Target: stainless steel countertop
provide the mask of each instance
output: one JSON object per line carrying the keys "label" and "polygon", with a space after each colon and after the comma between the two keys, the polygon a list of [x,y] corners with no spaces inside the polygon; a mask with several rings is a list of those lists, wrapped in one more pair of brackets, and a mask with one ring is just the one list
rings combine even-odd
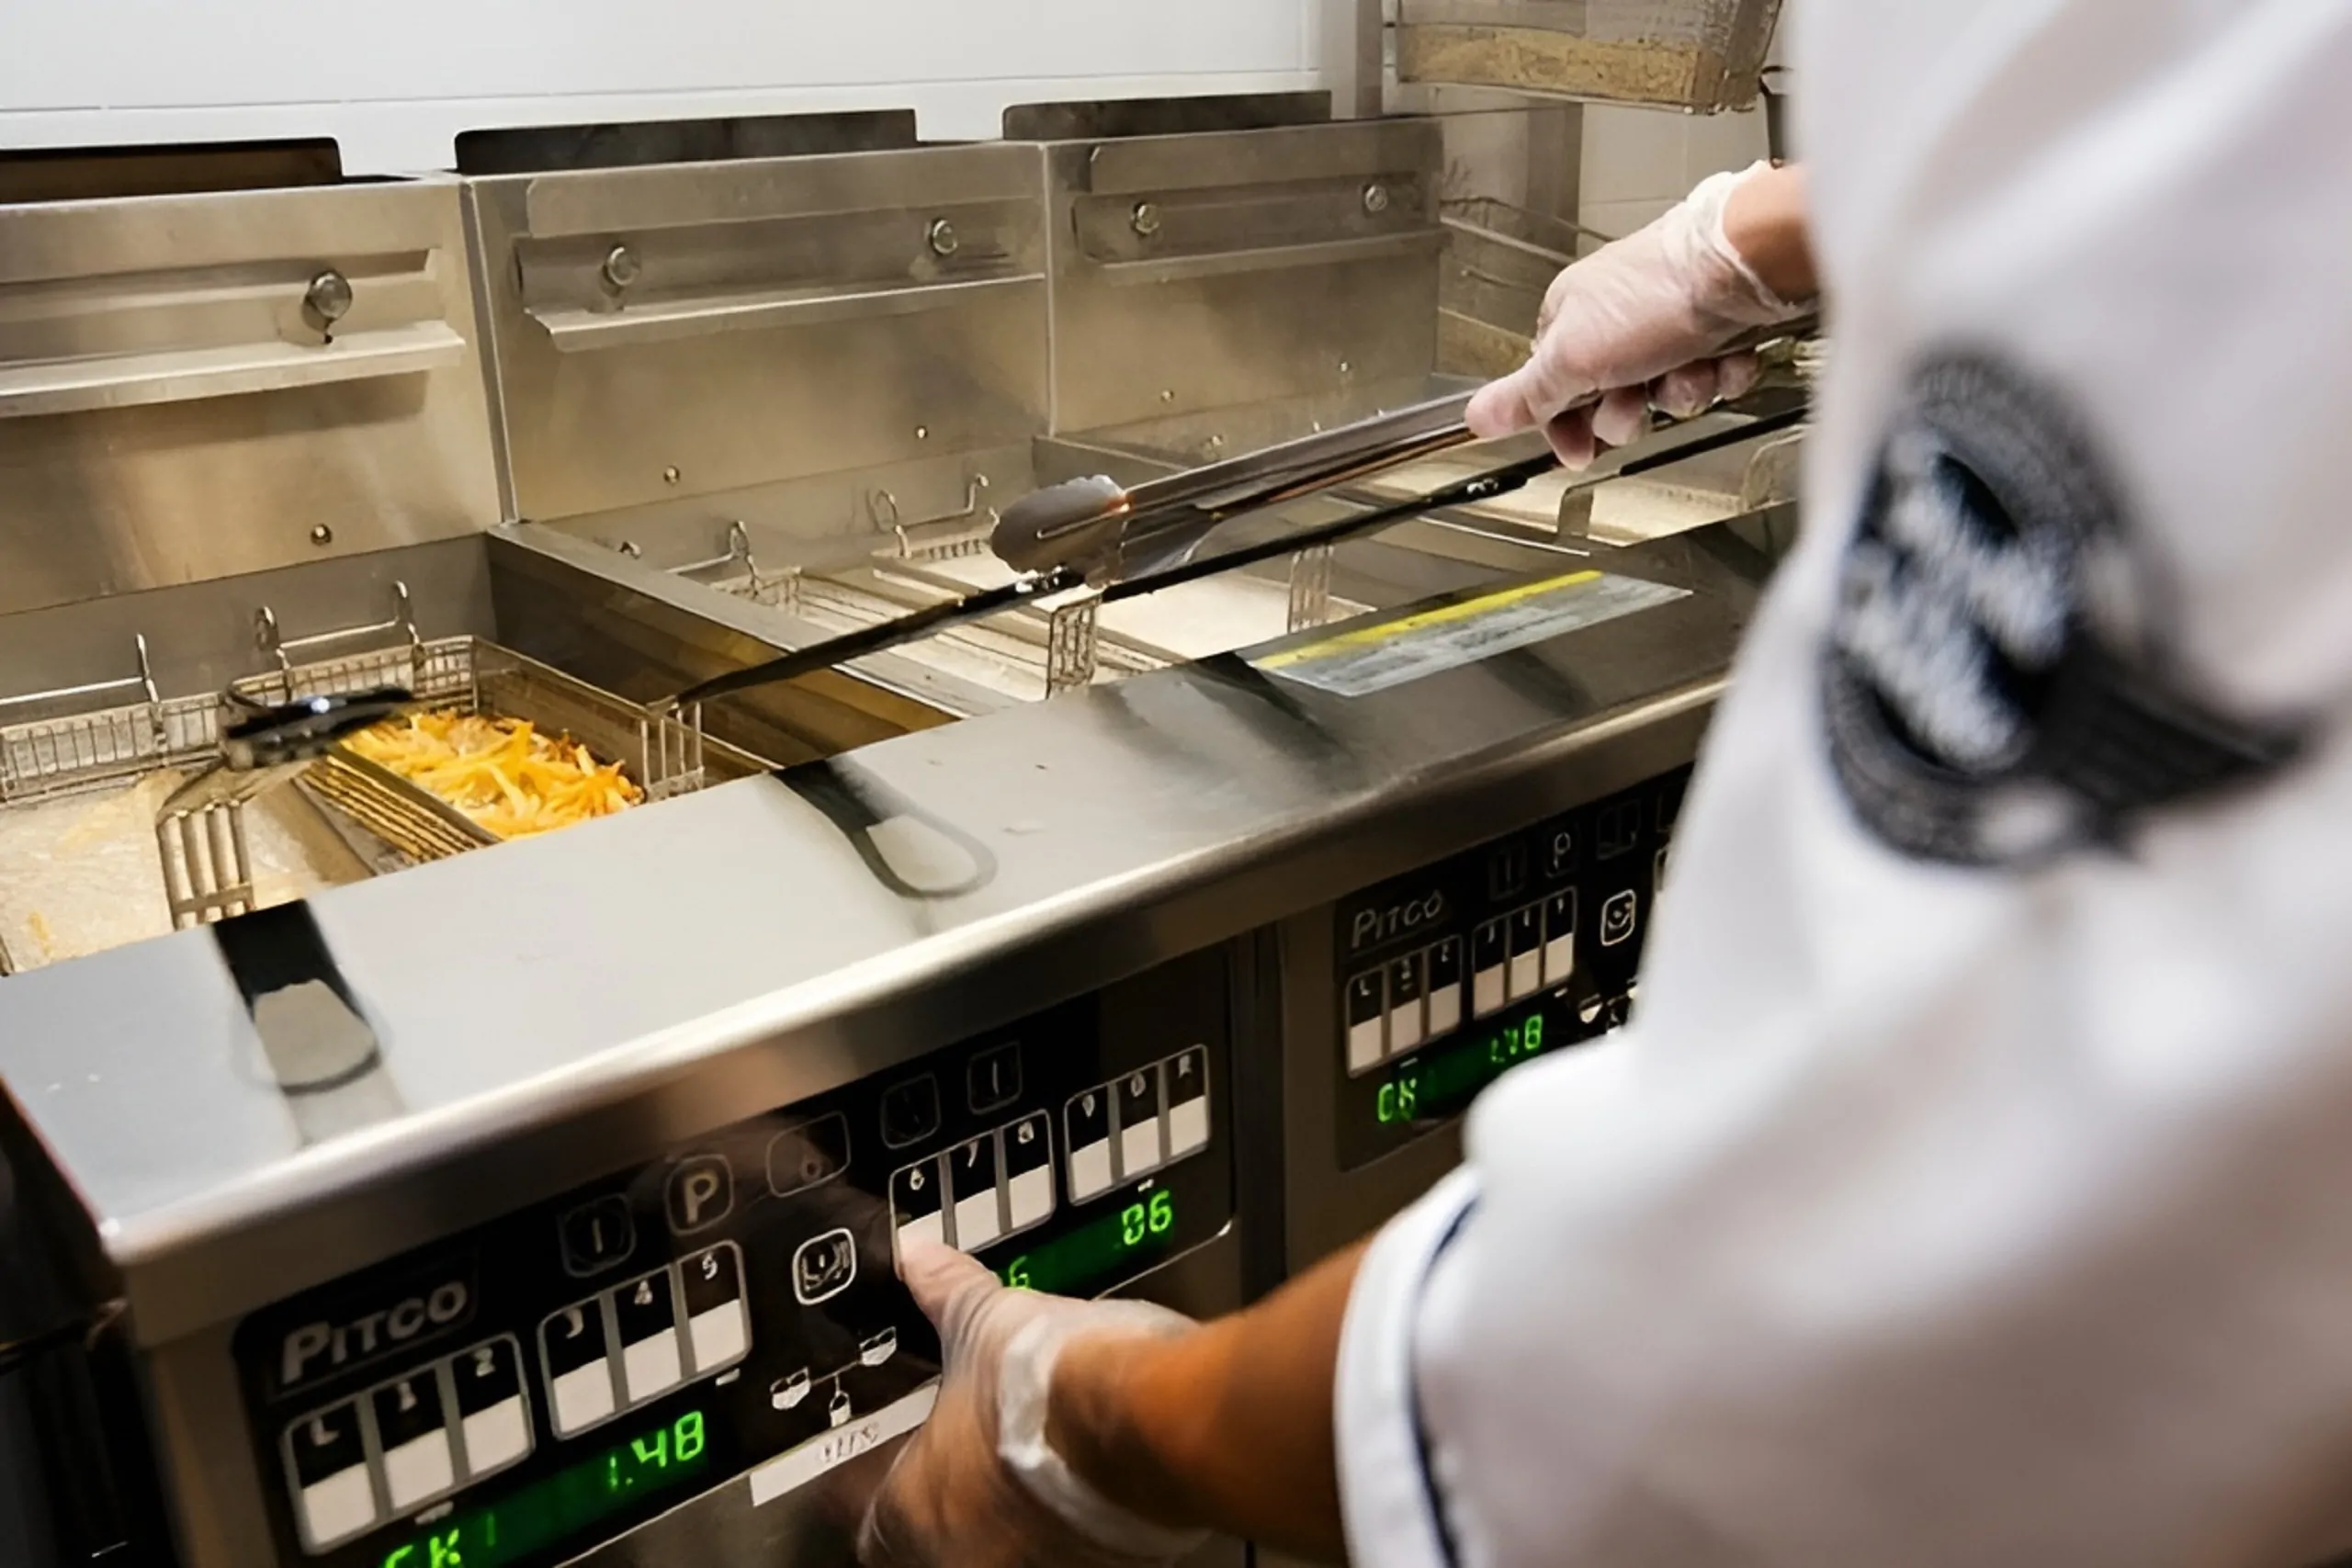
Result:
{"label": "stainless steel countertop", "polygon": [[835,1086],[882,1039],[899,1059],[1483,840],[1509,810],[1526,819],[1626,782],[1577,770],[1596,734],[1679,715],[1702,723],[1753,599],[1736,540],[1720,558],[1697,536],[1671,557],[1692,597],[1361,699],[1342,700],[1222,659],[877,744],[791,777],[887,789],[987,848],[994,871],[970,892],[928,899],[891,890],[791,780],[765,777],[318,897],[310,907],[381,1042],[381,1068],[346,1088],[304,1097],[281,1091],[210,932],[190,931],[0,981],[0,1076],[86,1206],[153,1344],[635,1161],[713,1125]]}

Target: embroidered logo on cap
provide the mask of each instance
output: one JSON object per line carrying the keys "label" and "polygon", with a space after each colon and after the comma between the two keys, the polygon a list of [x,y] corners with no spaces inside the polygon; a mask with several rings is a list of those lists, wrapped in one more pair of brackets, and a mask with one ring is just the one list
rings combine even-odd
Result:
{"label": "embroidered logo on cap", "polygon": [[2118,495],[2064,400],[1993,358],[1960,354],[1928,361],[1912,377],[1884,440],[1845,560],[1824,663],[1827,742],[1834,769],[1855,811],[1886,842],[1908,854],[1962,864],[2017,863],[2121,835],[2137,815],[2275,773],[2300,747],[2301,727],[2224,716],[2199,699],[2160,654],[2161,590],[2151,564],[2133,550]]}

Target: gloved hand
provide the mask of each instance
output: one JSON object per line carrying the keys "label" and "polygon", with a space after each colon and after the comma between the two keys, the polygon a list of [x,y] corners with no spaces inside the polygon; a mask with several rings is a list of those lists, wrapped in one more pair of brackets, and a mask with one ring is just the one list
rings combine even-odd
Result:
{"label": "gloved hand", "polygon": [[1130,1301],[1081,1302],[1005,1288],[977,1260],[942,1246],[914,1244],[901,1256],[900,1275],[941,1335],[943,1371],[937,1403],[927,1423],[900,1452],[868,1510],[859,1535],[858,1556],[865,1568],[1018,1568],[1030,1564],[1098,1568],[1137,1568],[1171,1562],[1198,1545],[1207,1532],[1175,1529],[1146,1520],[1104,1497],[1049,1448],[1046,1436],[1047,1397],[1056,1363],[1069,1343],[1097,1335],[1145,1338],[1185,1333],[1192,1321],[1159,1306]]}
{"label": "gloved hand", "polygon": [[[1545,293],[1532,356],[1523,368],[1482,389],[1468,406],[1467,422],[1476,434],[1489,439],[1543,427],[1555,455],[1570,468],[1587,468],[1603,446],[1621,446],[1644,433],[1650,406],[1684,419],[1752,387],[1758,369],[1753,353],[1716,356],[1724,345],[1751,328],[1794,320],[1805,308],[1776,297],[1736,250],[1724,231],[1724,209],[1735,188],[1767,164],[1742,173],[1718,175],[1701,184],[1683,203],[1644,229],[1562,270]],[[1570,410],[1598,392],[1609,395],[1590,409]]]}

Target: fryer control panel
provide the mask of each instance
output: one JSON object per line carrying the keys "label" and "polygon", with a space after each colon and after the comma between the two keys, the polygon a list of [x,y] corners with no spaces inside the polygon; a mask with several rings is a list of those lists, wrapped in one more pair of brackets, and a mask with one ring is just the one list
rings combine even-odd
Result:
{"label": "fryer control panel", "polygon": [[1642,951],[1690,769],[1685,767],[1341,901],[1337,910],[1337,1027],[1331,1055],[1339,1087],[1338,1146],[1342,1168],[1357,1168],[1458,1116],[1486,1086],[1517,1064],[1596,1037],[1623,1023],[1630,1010]]}
{"label": "fryer control panel", "polygon": [[746,1473],[759,1501],[778,1497],[917,1425],[928,1411],[938,1344],[894,1275],[896,1249],[919,1235],[970,1251],[1012,1283],[1066,1294],[1099,1294],[1219,1234],[1234,1216],[1226,959],[1212,951],[816,1098],[686,1141],[664,1156],[249,1317],[234,1339],[241,1379],[284,1562],[343,1568],[539,1568],[565,1561],[718,1483]]}

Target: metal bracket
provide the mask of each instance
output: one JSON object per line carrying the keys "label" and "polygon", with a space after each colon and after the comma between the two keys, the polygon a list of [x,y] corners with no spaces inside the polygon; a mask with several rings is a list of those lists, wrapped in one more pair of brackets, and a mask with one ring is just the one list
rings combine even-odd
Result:
{"label": "metal bracket", "polygon": [[284,637],[273,607],[264,604],[255,615],[255,642],[260,650],[274,660],[278,675],[291,681],[293,653],[333,642],[344,641],[390,631],[401,632],[416,664],[422,665],[422,639],[415,622],[410,592],[403,581],[393,581],[394,613],[385,620],[356,626],[337,628],[292,638]]}
{"label": "metal bracket", "polygon": [[748,596],[758,600],[765,585],[756,563],[745,524],[739,519],[729,524],[723,554],[666,569],[673,575],[688,576],[740,564],[747,582],[742,592]]}
{"label": "metal bracket", "polygon": [[[887,530],[894,536],[899,558],[951,558],[980,553],[986,547],[986,538],[979,530],[948,529],[949,537],[930,542],[914,537],[920,531],[938,529],[946,525],[965,524],[984,517],[982,500],[990,484],[986,473],[974,473],[968,479],[962,509],[910,523],[901,520],[898,502],[888,490],[876,487],[864,498],[869,521],[877,531]],[[992,530],[999,517],[994,508],[985,509],[985,527]]]}
{"label": "metal bracket", "polygon": [[1319,626],[1329,620],[1335,547],[1327,543],[1298,552],[1291,558],[1288,591],[1286,629],[1292,633]]}
{"label": "metal bracket", "polygon": [[1050,696],[1087,687],[1093,682],[1098,667],[1097,614],[1101,593],[1094,589],[1080,589],[1044,606],[1047,611],[1046,694]]}

